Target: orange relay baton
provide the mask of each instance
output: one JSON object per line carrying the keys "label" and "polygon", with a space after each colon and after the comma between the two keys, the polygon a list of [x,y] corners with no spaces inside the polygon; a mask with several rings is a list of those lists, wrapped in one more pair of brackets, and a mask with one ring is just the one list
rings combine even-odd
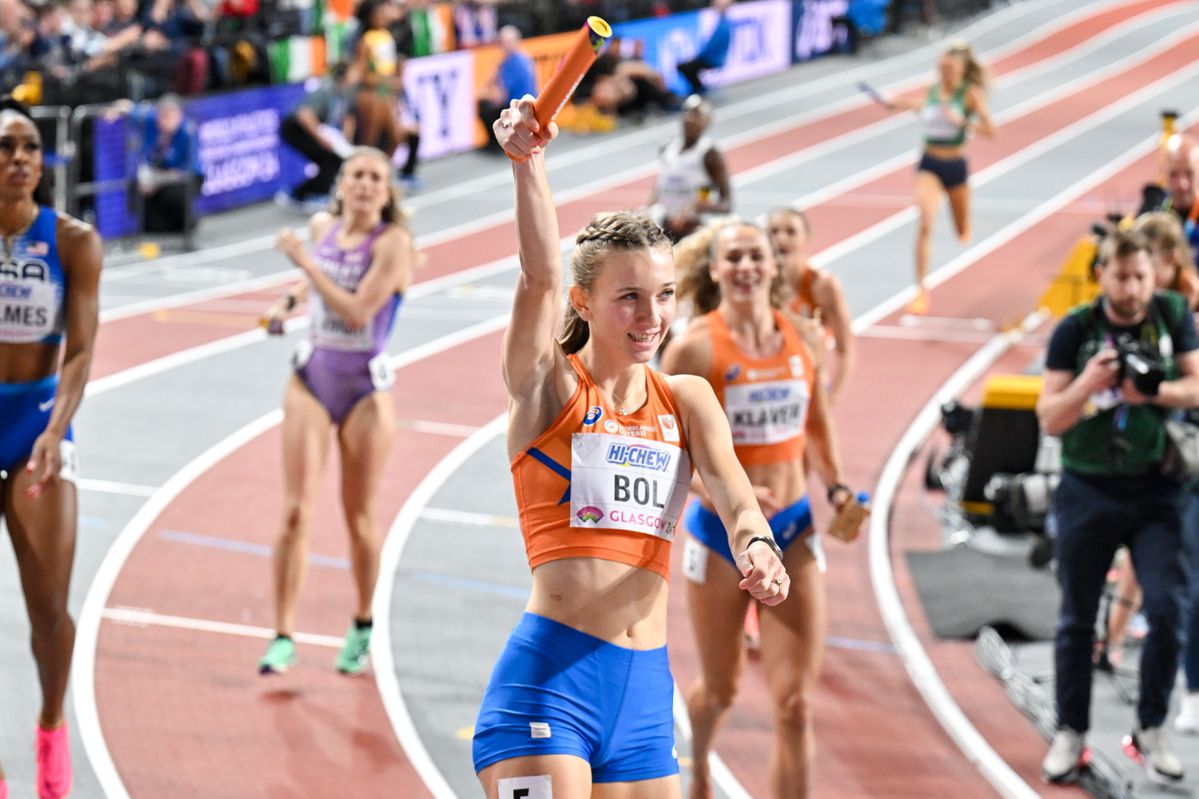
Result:
{"label": "orange relay baton", "polygon": [[580,81],[607,45],[612,33],[610,25],[599,16],[590,16],[580,29],[572,45],[534,102],[534,114],[540,126],[544,128],[550,123],[573,94]]}

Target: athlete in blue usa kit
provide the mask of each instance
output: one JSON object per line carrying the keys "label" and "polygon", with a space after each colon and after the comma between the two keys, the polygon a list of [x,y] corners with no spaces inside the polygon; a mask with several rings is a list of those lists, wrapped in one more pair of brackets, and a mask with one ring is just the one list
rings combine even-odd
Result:
{"label": "athlete in blue usa kit", "polygon": [[[36,728],[37,794],[40,799],[60,799],[70,791],[71,773],[64,705],[75,632],[66,606],[76,538],[77,509],[71,420],[83,397],[98,325],[98,289],[102,252],[99,235],[89,226],[50,208],[48,188],[43,181],[42,140],[26,108],[9,100],[0,100],[0,425],[0,512],[12,540],[32,632],[32,647],[42,691],[42,705]],[[7,795],[6,783],[0,771],[0,799]]]}

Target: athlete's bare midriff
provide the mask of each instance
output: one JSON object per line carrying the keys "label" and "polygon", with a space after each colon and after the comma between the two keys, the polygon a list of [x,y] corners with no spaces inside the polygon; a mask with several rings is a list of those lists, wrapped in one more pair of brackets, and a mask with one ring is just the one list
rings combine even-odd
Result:
{"label": "athlete's bare midriff", "polygon": [[0,343],[0,383],[7,384],[33,382],[57,373],[60,344],[56,343]]}
{"label": "athlete's bare midriff", "polygon": [[666,644],[667,581],[655,573],[638,567],[596,558],[568,558],[538,565],[533,572],[533,590],[527,608],[529,612],[551,619],[618,646],[634,649],[653,649]]}

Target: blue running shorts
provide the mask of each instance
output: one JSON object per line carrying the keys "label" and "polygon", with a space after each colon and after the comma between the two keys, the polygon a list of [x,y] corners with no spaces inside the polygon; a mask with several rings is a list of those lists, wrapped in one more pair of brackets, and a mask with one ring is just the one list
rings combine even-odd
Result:
{"label": "blue running shorts", "polygon": [[[727,533],[719,516],[693,499],[685,513],[684,526],[693,537],[738,569],[736,561],[729,548]],[[778,544],[783,551],[813,525],[809,497],[805,495],[790,506],[781,510],[768,520]],[[823,551],[817,552],[818,540],[813,551],[818,560],[823,560]],[[817,539],[816,535],[809,539]]]}
{"label": "blue running shorts", "polygon": [[[37,438],[46,428],[52,413],[59,380],[57,375],[51,375],[40,380],[22,383],[0,383],[0,442],[0,470],[7,473],[27,459]],[[73,435],[69,426],[63,441],[73,441]]]}
{"label": "blue running shorts", "polygon": [[473,746],[475,772],[498,762],[518,757],[561,754],[577,756],[591,764],[593,783],[641,781],[679,774],[672,711],[674,687],[666,647],[650,650],[636,650],[620,647],[544,617],[526,612],[514,629],[493,670],[476,722]]}

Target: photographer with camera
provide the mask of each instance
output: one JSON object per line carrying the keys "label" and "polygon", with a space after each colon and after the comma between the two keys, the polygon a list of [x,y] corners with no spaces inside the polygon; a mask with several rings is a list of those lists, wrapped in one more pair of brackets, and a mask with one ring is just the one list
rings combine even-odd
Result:
{"label": "photographer with camera", "polygon": [[1154,266],[1146,240],[1137,233],[1117,231],[1102,242],[1097,273],[1101,294],[1093,303],[1074,309],[1055,329],[1048,347],[1044,380],[1036,411],[1044,432],[1062,439],[1062,476],[1054,498],[1057,568],[1062,597],[1055,642],[1055,672],[1058,731],[1041,768],[1049,782],[1072,782],[1077,772],[1089,719],[1095,622],[1106,574],[1119,545],[1128,546],[1144,589],[1144,612],[1151,627],[1141,657],[1137,728],[1125,740],[1125,751],[1145,765],[1151,780],[1172,785],[1183,778],[1183,765],[1168,747],[1163,729],[1178,660],[1179,596],[1184,580],[1181,562],[1180,477],[1162,473],[1167,446],[1166,419],[1171,410],[1199,406],[1199,345],[1193,320],[1180,294],[1155,291]]}

